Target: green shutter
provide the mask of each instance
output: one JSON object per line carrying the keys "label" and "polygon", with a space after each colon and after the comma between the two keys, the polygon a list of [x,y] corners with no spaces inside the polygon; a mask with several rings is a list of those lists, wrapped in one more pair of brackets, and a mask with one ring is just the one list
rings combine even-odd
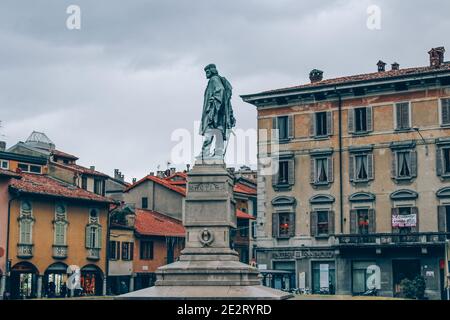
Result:
{"label": "green shutter", "polygon": [[368,132],[372,132],[373,130],[373,109],[370,105],[368,108],[367,106],[366,112],[367,130]]}
{"label": "green shutter", "polygon": [[393,227],[392,224],[392,217],[394,216],[398,216],[399,214],[399,208],[392,208],[391,211],[391,223],[392,233],[394,234],[398,234],[400,231],[398,227]]}
{"label": "green shutter", "polygon": [[327,174],[328,182],[331,183],[334,181],[334,168],[333,170],[334,164],[334,158],[333,156],[329,156],[327,162],[328,166],[328,170]]}
{"label": "green shutter", "polygon": [[310,135],[311,137],[315,137],[316,135],[316,115],[315,113],[311,113],[310,116]]}
{"label": "green shutter", "polygon": [[279,235],[278,234],[279,226],[278,213],[272,213],[272,237],[276,239]]}
{"label": "green shutter", "polygon": [[317,234],[317,222],[318,224],[317,217],[317,212],[315,211],[311,211],[310,214],[310,229],[311,237],[315,237]]}
{"label": "green shutter", "polygon": [[91,240],[91,226],[86,226],[85,231],[85,246],[86,248],[90,248]]}
{"label": "green shutter", "polygon": [[350,133],[354,133],[355,129],[354,118],[355,113],[355,109],[349,109],[347,113],[348,117],[348,132]]}
{"label": "green shutter", "polygon": [[436,147],[436,170],[437,176],[442,176],[444,172],[443,151],[443,149]]}
{"label": "green shutter", "polygon": [[294,117],[293,115],[289,115],[288,118],[288,135],[289,139],[293,139],[295,136],[295,126]]}
{"label": "green shutter", "polygon": [[393,178],[397,178],[397,172],[398,164],[397,166],[398,159],[397,152],[393,151],[391,153],[392,157],[391,162],[391,177]]}
{"label": "green shutter", "polygon": [[296,226],[295,217],[295,212],[291,212],[290,214],[289,212],[289,237],[295,237],[295,224]]}
{"label": "green shutter", "polygon": [[355,179],[355,157],[354,155],[350,155],[349,158],[349,178],[350,182],[353,182]]}
{"label": "green shutter", "polygon": [[441,102],[441,111],[442,125],[446,125],[450,124],[450,99],[442,99]]}
{"label": "green shutter", "polygon": [[417,157],[417,152],[415,151],[411,151],[410,156],[410,161],[411,177],[417,177],[418,170]]}
{"label": "green shutter", "polygon": [[375,210],[373,209],[369,209],[368,211],[369,229],[370,230],[368,230],[370,234],[375,234],[376,232],[376,219]]}
{"label": "green shutter", "polygon": [[411,213],[416,215],[416,227],[414,228],[412,228],[412,232],[419,232],[420,228],[419,230],[419,212],[418,207],[412,207],[411,209]]}
{"label": "green shutter", "polygon": [[358,233],[358,229],[357,222],[358,224],[357,214],[357,210],[350,210],[350,234],[356,234]]}
{"label": "green shutter", "polygon": [[96,248],[102,248],[102,228],[100,225],[97,229],[97,243]]}
{"label": "green shutter", "polygon": [[446,221],[446,213],[447,211],[446,206],[438,206],[438,232],[446,232],[447,229],[446,224],[450,222]]}
{"label": "green shutter", "polygon": [[316,180],[315,178],[317,174],[316,173],[316,159],[313,157],[311,157],[310,162],[310,183],[313,184],[317,181]]}
{"label": "green shutter", "polygon": [[288,181],[291,186],[295,184],[295,158],[293,158],[288,160]]}
{"label": "green shutter", "polygon": [[328,233],[330,235],[334,235],[336,233],[335,228],[335,212],[331,210],[331,211],[328,212],[328,224],[329,228]]}
{"label": "green shutter", "polygon": [[374,178],[374,155],[373,153],[369,153],[367,156],[367,166],[368,178],[369,180],[373,180]]}
{"label": "green shutter", "polygon": [[333,113],[332,111],[328,111],[326,114],[327,122],[327,135],[331,136],[332,134],[333,136]]}

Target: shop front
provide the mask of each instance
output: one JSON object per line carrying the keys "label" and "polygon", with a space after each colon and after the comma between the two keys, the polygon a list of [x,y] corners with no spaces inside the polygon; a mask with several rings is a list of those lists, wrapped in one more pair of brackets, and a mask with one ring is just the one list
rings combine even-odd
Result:
{"label": "shop front", "polygon": [[11,270],[10,281],[10,290],[12,299],[29,299],[37,297],[38,285],[38,279],[39,273],[37,268],[32,264],[28,262],[20,262],[13,266]]}
{"label": "shop front", "polygon": [[44,293],[43,296],[50,298],[54,298],[58,297],[63,298],[68,296],[67,279],[67,270],[68,266],[63,263],[54,263],[47,268],[44,274],[43,285],[43,289]]}
{"label": "shop front", "polygon": [[81,268],[81,286],[82,290],[81,294],[85,296],[98,296],[102,295],[103,291],[103,273],[101,269],[94,265],[88,265]]}

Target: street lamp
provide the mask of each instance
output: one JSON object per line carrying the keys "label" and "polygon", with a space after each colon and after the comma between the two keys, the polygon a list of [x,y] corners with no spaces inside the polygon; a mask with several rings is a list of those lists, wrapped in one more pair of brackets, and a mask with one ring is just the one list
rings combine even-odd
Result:
{"label": "street lamp", "polygon": [[413,131],[414,129],[420,136],[425,146],[426,150],[426,156],[430,155],[429,154],[429,151],[428,146],[425,140],[420,131],[419,127],[413,127]]}

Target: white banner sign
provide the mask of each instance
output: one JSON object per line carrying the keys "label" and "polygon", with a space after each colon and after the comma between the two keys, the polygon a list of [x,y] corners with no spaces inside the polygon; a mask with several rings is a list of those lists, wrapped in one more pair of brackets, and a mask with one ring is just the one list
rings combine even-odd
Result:
{"label": "white banner sign", "polygon": [[416,227],[417,223],[417,218],[416,214],[411,214],[409,215],[396,215],[392,216],[392,226],[395,227]]}

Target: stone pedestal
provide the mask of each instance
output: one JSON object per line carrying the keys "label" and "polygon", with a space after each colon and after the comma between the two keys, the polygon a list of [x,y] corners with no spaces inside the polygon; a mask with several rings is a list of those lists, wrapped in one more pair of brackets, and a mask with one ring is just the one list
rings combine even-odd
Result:
{"label": "stone pedestal", "polygon": [[119,299],[265,299],[286,299],[291,296],[287,293],[262,286],[258,270],[246,264],[239,262],[238,253],[230,248],[230,228],[236,228],[236,214],[235,201],[233,197],[233,178],[226,169],[225,163],[221,160],[198,161],[188,175],[187,192],[183,212],[183,221],[186,231],[186,246],[177,262],[161,267],[156,271],[157,279],[154,287],[133,292],[117,297]]}

